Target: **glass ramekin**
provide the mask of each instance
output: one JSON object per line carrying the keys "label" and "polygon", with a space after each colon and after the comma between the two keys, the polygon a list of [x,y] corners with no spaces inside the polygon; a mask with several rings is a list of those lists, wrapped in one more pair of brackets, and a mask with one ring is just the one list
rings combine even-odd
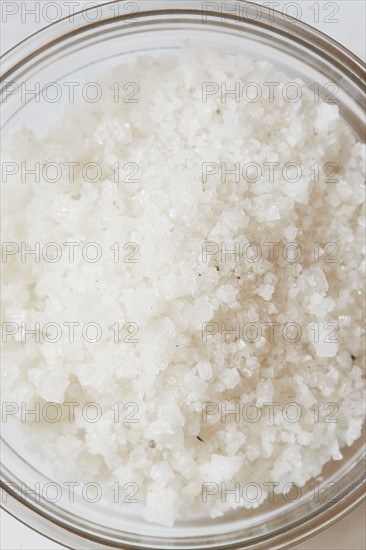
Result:
{"label": "glass ramekin", "polygon": [[[234,54],[242,52],[255,60],[267,60],[285,72],[289,77],[300,78],[308,84],[319,83],[320,96],[326,93],[326,83],[333,82],[339,86],[338,99],[341,112],[360,139],[364,139],[364,94],[365,88],[364,65],[359,59],[330,38],[306,25],[272,10],[239,0],[220,3],[191,0],[138,1],[138,14],[134,2],[107,3],[64,19],[29,37],[3,56],[3,73],[1,84],[2,131],[7,132],[24,123],[48,122],[45,106],[22,101],[20,94],[9,94],[9,83],[26,84],[31,89],[34,83],[62,82],[76,75],[78,79],[85,71],[99,73],[103,68],[143,53],[178,50],[187,39],[207,47],[220,47]],[[72,505],[63,500],[54,503],[31,494],[36,480],[48,483],[48,479],[25,453],[13,432],[2,427],[2,504],[6,511],[38,532],[70,548],[77,549],[108,548],[143,549],[270,549],[289,548],[334,523],[361,503],[364,498],[364,436],[344,452],[343,461],[329,463],[322,472],[322,489],[315,499],[309,483],[298,502],[276,503],[245,513],[239,510],[218,519],[181,522],[171,529],[146,523],[134,517],[122,517],[115,511],[97,506],[91,507],[78,497]],[[335,498],[329,498],[329,487],[337,487]]]}

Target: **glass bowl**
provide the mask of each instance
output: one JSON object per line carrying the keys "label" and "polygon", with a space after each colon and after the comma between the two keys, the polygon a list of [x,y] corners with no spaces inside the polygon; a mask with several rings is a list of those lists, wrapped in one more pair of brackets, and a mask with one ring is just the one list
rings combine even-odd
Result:
{"label": "glass bowl", "polygon": [[[35,89],[37,82],[41,87],[50,82],[82,81],[84,77],[100,73],[120,62],[133,59],[137,54],[179,50],[188,39],[207,48],[219,47],[233,54],[244,53],[252,59],[269,61],[290,77],[300,78],[310,86],[318,82],[320,99],[330,93],[326,85],[330,82],[339,85],[338,100],[341,113],[360,139],[364,139],[364,65],[359,59],[328,37],[308,26],[272,10],[242,1],[220,3],[191,0],[172,0],[160,1],[149,0],[137,2],[111,2],[64,19],[33,35],[4,55],[1,88],[3,137],[15,128],[28,123],[35,129],[47,125],[57,109],[52,102],[25,101],[19,93],[14,93],[14,85]],[[329,463],[323,470],[321,484],[307,483],[300,498],[286,501],[275,498],[274,502],[244,513],[240,509],[214,520],[201,518],[187,522],[179,522],[172,528],[146,523],[135,514],[125,515],[118,512],[118,507],[88,503],[77,494],[72,505],[63,493],[59,500],[41,497],[34,491],[35,483],[50,484],[52,480],[44,473],[41,464],[36,464],[23,445],[16,424],[5,423],[2,430],[2,505],[10,514],[51,539],[73,549],[106,548],[145,549],[270,549],[289,548],[335,522],[360,504],[364,497],[364,436],[344,452],[344,460]]]}

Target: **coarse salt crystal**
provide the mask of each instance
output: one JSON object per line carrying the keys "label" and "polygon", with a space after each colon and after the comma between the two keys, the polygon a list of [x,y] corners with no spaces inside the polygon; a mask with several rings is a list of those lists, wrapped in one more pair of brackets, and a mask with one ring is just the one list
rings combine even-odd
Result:
{"label": "coarse salt crystal", "polygon": [[270,285],[261,285],[257,288],[256,293],[256,294],[263,298],[264,300],[269,301],[271,298],[273,294],[274,290],[274,286]]}

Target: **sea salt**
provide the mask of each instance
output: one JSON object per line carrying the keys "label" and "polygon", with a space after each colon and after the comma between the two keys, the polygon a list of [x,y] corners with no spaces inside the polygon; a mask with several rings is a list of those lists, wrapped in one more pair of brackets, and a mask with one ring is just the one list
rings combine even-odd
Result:
{"label": "sea salt", "polygon": [[[363,299],[365,146],[358,142],[334,105],[314,101],[302,82],[303,98],[297,103],[284,100],[281,92],[288,78],[273,67],[219,51],[188,47],[179,55],[145,56],[98,79],[104,90],[127,74],[139,87],[138,103],[129,103],[121,101],[106,98],[94,104],[69,105],[61,119],[42,135],[23,129],[8,146],[8,155],[16,161],[99,163],[103,171],[100,182],[86,181],[79,169],[72,184],[65,174],[57,184],[16,175],[3,184],[3,238],[5,242],[58,243],[66,253],[66,243],[98,243],[103,253],[99,262],[87,263],[79,253],[73,262],[20,261],[16,253],[3,262],[3,320],[34,328],[35,323],[99,323],[102,337],[90,342],[77,331],[73,343],[63,337],[58,343],[23,341],[20,330],[3,346],[3,400],[23,402],[31,409],[35,402],[98,403],[104,415],[99,423],[87,422],[78,408],[74,424],[63,417],[59,423],[28,423],[23,428],[57,479],[96,481],[111,484],[122,479],[137,483],[145,520],[171,525],[178,519],[199,515],[216,517],[239,505],[251,508],[259,503],[224,501],[219,493],[202,503],[202,482],[259,483],[303,483],[320,473],[328,458],[341,459],[340,449],[360,437],[364,413],[364,322]],[[232,83],[240,82],[282,82],[272,103],[264,91],[260,102],[222,100],[221,91],[202,101],[203,82]],[[275,171],[273,182],[264,173],[256,183],[231,174],[224,178],[220,167],[255,161],[263,167],[265,162],[300,163],[304,176],[296,183],[284,181],[282,170]],[[286,421],[279,408],[272,423],[264,410],[267,400],[283,406],[296,400],[304,410],[297,423]],[[255,423],[229,413],[223,422],[219,404],[225,402],[231,411],[255,400],[263,412]],[[329,162],[339,163],[339,185],[311,177],[314,161],[322,168]],[[320,412],[329,401],[338,403],[338,423],[314,422],[313,403],[318,402]],[[296,239],[301,247],[300,257],[284,253],[284,247]],[[215,174],[204,182],[202,164],[214,162]],[[213,402],[218,410],[203,421],[203,406]],[[204,261],[202,251],[209,241],[218,250]],[[337,243],[337,263],[326,262],[332,250],[326,243]],[[117,183],[109,167],[118,161],[121,179]],[[139,169],[134,177],[127,177],[125,165]],[[247,243],[258,243],[259,249],[249,248],[244,259],[242,252]],[[268,258],[268,242],[277,243],[272,258]],[[121,243],[119,260],[115,262],[116,243]],[[115,404],[124,415],[115,420]],[[239,259],[232,252],[239,244]]]}

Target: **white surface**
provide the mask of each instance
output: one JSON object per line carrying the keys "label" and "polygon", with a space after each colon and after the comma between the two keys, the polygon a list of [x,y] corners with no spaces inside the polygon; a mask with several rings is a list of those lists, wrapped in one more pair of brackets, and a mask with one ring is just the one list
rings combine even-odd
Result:
{"label": "white surface", "polygon": [[[301,7],[303,20],[336,39],[355,53],[360,57],[365,58],[365,37],[364,28],[366,20],[366,2],[362,0],[342,0],[335,2],[302,0],[297,2],[280,1],[272,2],[273,6],[277,4],[285,5],[294,4]],[[2,54],[24,38],[48,24],[41,13],[38,23],[30,12],[36,2],[32,0],[2,0],[1,5],[1,50]],[[319,550],[331,548],[335,550],[360,550],[366,548],[365,535],[365,529],[362,510],[360,509],[338,524],[320,535],[300,546],[301,550]],[[1,510],[1,542],[0,546],[2,550],[54,550],[65,548],[36,533]],[[331,14],[329,4],[334,4],[340,9],[333,18],[340,21],[331,23],[323,20]],[[58,4],[66,16],[70,1],[64,5],[62,0],[53,0],[50,4]],[[309,8],[315,4],[319,4],[319,23],[314,22],[314,12]],[[88,0],[72,0],[76,10],[86,4]],[[49,8],[49,12],[46,18],[51,19],[57,13]],[[10,5],[19,10],[13,15],[8,14],[8,10],[13,9]],[[351,535],[342,539],[341,534],[347,532]],[[40,5],[47,2],[41,0]],[[294,13],[289,11],[289,16]]]}

